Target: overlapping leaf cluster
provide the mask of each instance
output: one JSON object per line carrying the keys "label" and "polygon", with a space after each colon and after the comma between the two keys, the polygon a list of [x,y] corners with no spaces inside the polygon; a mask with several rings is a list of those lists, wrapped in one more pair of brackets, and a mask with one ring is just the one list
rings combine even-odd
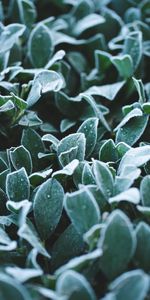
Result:
{"label": "overlapping leaf cluster", "polygon": [[139,300],[150,299],[149,283],[150,259],[150,152],[149,125],[150,103],[150,85],[148,79],[150,48],[150,0],[3,0],[0,3],[0,156],[0,298],[7,300],[13,299],[20,300],[94,300],[98,299],[113,300]]}

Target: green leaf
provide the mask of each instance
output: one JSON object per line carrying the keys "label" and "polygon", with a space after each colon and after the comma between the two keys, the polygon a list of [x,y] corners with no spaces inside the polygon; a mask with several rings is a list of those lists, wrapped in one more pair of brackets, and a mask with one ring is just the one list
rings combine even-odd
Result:
{"label": "green leaf", "polygon": [[119,159],[118,154],[118,152],[115,144],[113,140],[109,139],[102,145],[102,147],[100,149],[99,156],[99,160],[105,162],[113,161],[114,162]]}
{"label": "green leaf", "polygon": [[102,253],[101,249],[97,249],[89,253],[76,257],[72,259],[66,264],[61,267],[55,271],[55,275],[57,276],[61,276],[59,275],[64,274],[65,271],[70,270],[74,270],[78,272],[80,272],[86,268],[87,267],[91,265],[92,265],[92,263],[98,259],[99,259],[102,254]]}
{"label": "green leaf", "polygon": [[79,127],[78,132],[80,133],[84,133],[86,140],[86,156],[89,157],[93,151],[96,144],[97,138],[97,132],[98,122],[98,118],[88,118],[87,120],[83,122],[81,126]]}
{"label": "green leaf", "polygon": [[125,154],[121,160],[118,171],[118,175],[119,174],[124,171],[122,170],[126,167],[124,166],[132,165],[136,167],[139,167],[143,165],[149,161],[150,159],[150,146],[148,145],[145,146],[134,148],[129,149]]}
{"label": "green leaf", "polygon": [[28,175],[29,174],[32,172],[32,163],[31,156],[28,150],[23,146],[18,146],[20,147],[16,147],[14,150],[10,150],[10,158],[14,168],[17,170],[21,168],[22,167],[24,167]]}
{"label": "green leaf", "polygon": [[133,64],[132,59],[130,55],[126,54],[126,55],[117,56],[111,57],[111,61],[117,69],[120,75],[121,76],[125,78],[128,78],[132,76],[133,74]]}
{"label": "green leaf", "polygon": [[[85,143],[86,145],[85,135],[82,133],[74,133],[76,134],[71,134],[67,136],[60,141],[58,145],[57,154],[61,163],[63,167],[74,159],[78,159],[80,161],[84,160],[85,152]],[[76,151],[73,151],[71,157],[69,156],[71,149],[73,149]],[[62,156],[63,154],[63,158],[62,160]]]}
{"label": "green leaf", "polygon": [[103,17],[98,14],[92,13],[94,14],[90,14],[79,20],[75,25],[73,29],[73,33],[75,36],[79,36],[80,35],[88,29],[92,28],[93,27],[98,26],[100,24],[105,22],[105,21],[104,17]]}
{"label": "green leaf", "polygon": [[84,276],[74,271],[66,271],[65,273],[60,276],[57,282],[56,286],[56,290],[58,294],[60,297],[63,296],[67,299],[75,299],[92,300],[96,300],[96,297],[94,292],[91,286]]}
{"label": "green leaf", "polygon": [[22,283],[31,279],[34,278],[42,276],[43,272],[41,269],[33,269],[25,268],[27,269],[23,268],[16,267],[12,266],[14,267],[6,267],[6,269],[5,269],[7,273],[8,274],[14,278],[15,279]]}
{"label": "green leaf", "polygon": [[84,234],[86,232],[94,225],[98,223],[99,223],[100,217],[100,211],[98,206],[92,194],[85,188],[70,194],[68,192],[65,197],[65,208],[68,215],[72,223],[76,229],[80,234]]}
{"label": "green leaf", "polygon": [[93,172],[95,176],[96,183],[98,187],[106,199],[107,199],[112,195],[113,191],[113,177],[110,171],[105,163],[98,161],[95,160],[93,163]]}
{"label": "green leaf", "polygon": [[134,300],[132,299],[140,300],[144,300],[148,292],[149,288],[149,279],[147,275],[141,270],[137,270],[130,271],[123,274],[110,284],[110,290],[114,292],[116,300],[126,300],[128,297],[128,300]]}
{"label": "green leaf", "polygon": [[31,185],[35,187],[43,183],[45,180],[46,179],[49,177],[53,170],[51,169],[46,169],[48,170],[44,170],[39,172],[35,172],[30,175],[29,178]]}
{"label": "green leaf", "polygon": [[22,36],[25,30],[25,26],[20,24],[14,23],[15,24],[11,24],[3,28],[2,33],[1,31],[0,42],[1,46],[0,53],[3,53],[11,49],[17,41],[20,36]]}
{"label": "green leaf", "polygon": [[32,111],[26,111],[26,112],[20,119],[18,123],[20,125],[26,127],[35,127],[41,125],[42,123],[41,119],[36,115],[38,114]]}
{"label": "green leaf", "polygon": [[10,298],[14,299],[12,298],[19,300],[31,300],[31,299],[30,295],[25,286],[21,285],[18,281],[18,280],[13,279],[9,276],[3,273],[0,273],[0,291],[1,299],[3,300],[12,299]]}
{"label": "green leaf", "polygon": [[142,116],[143,114],[141,110],[142,109],[136,108],[134,108],[134,109],[130,111],[130,112],[125,115],[125,116],[119,124],[114,130],[115,131],[116,131],[121,128],[131,120],[132,118]]}
{"label": "green leaf", "polygon": [[94,175],[92,172],[92,170],[88,163],[85,163],[82,174],[82,183],[85,185],[92,184],[96,184],[95,180]]}
{"label": "green leaf", "polygon": [[76,146],[77,147],[72,147],[68,150],[64,152],[62,152],[59,156],[59,161],[62,166],[66,166],[67,165],[71,162],[76,159],[78,151],[78,147]]}
{"label": "green leaf", "polygon": [[76,231],[75,227],[72,224],[67,227],[67,228],[59,237],[54,244],[51,251],[51,257],[52,255],[51,262],[52,268],[55,270],[62,265],[63,265],[70,259],[79,255],[83,252],[85,246],[84,245],[83,239],[81,235]]}
{"label": "green leaf", "polygon": [[59,144],[59,140],[53,135],[51,134],[47,134],[42,137],[42,141],[48,142],[52,143],[53,147],[57,150],[58,144]]}
{"label": "green leaf", "polygon": [[30,107],[34,105],[40,98],[42,94],[53,91],[54,92],[58,92],[64,85],[64,80],[62,76],[58,73],[54,71],[45,70],[40,72],[35,76],[32,86],[32,87],[28,96],[27,101],[28,107]]}
{"label": "green leaf", "polygon": [[136,70],[141,60],[142,54],[142,32],[140,31],[132,31],[134,32],[130,32],[126,37],[124,43],[123,54],[127,54],[131,56],[133,63],[134,70]]}
{"label": "green leaf", "polygon": [[47,27],[41,23],[39,23],[32,31],[30,35],[28,46],[29,55],[32,65],[36,68],[40,68],[45,66],[48,62],[53,53],[54,47],[52,39],[51,34]]}
{"label": "green leaf", "polygon": [[17,202],[20,201],[27,199],[29,199],[30,193],[30,185],[29,181],[25,168],[22,168],[18,170],[11,173],[7,175],[6,182],[6,192],[9,199],[10,200]]}
{"label": "green leaf", "polygon": [[142,203],[145,207],[146,206],[150,207],[150,175],[145,176],[142,180],[141,184],[140,185],[140,192]]}
{"label": "green leaf", "polygon": [[34,199],[34,205],[33,207],[35,220],[38,231],[42,239],[47,239],[52,233],[55,229],[58,224],[61,217],[63,206],[63,200],[64,194],[63,189],[59,182],[55,179],[48,179],[47,181],[43,183],[37,191],[35,196]]}
{"label": "green leaf", "polygon": [[142,108],[144,112],[145,113],[150,114],[150,103],[144,103],[142,106]]}
{"label": "green leaf", "polygon": [[43,152],[44,152],[44,145],[41,139],[41,138],[37,132],[31,129],[24,129],[22,135],[21,144],[29,151],[31,156],[33,165],[33,169],[35,170],[39,164],[38,153]]}
{"label": "green leaf", "polygon": [[72,176],[74,173],[79,164],[79,161],[76,159],[72,161],[61,170],[57,171],[52,174],[52,177],[55,177],[57,179],[65,178],[67,176]]}
{"label": "green leaf", "polygon": [[16,13],[19,13],[19,16],[21,23],[25,24],[26,26],[30,28],[34,22],[36,17],[36,10],[33,2],[28,0],[17,0],[18,12]]}
{"label": "green leaf", "polygon": [[[137,225],[136,230],[137,245],[135,255],[135,261],[138,267],[144,269],[144,270],[149,272],[150,266],[149,254],[150,248],[150,226],[147,224],[143,222],[141,222]],[[143,244],[144,246],[144,256],[143,253]]]}
{"label": "green leaf", "polygon": [[107,221],[106,226],[102,231],[98,246],[103,249],[103,254],[100,260],[100,268],[109,279],[112,279],[123,272],[127,268],[128,264],[133,256],[135,251],[136,243],[135,235],[131,224],[128,218],[124,213],[119,210],[115,210],[109,217]]}
{"label": "green leaf", "polygon": [[125,81],[120,81],[122,82],[112,83],[114,84],[109,84],[101,86],[93,86],[89,88],[89,89],[84,92],[85,94],[95,96],[93,95],[97,96],[100,96],[105,98],[111,101],[115,99],[116,96],[121,89],[125,83]]}
{"label": "green leaf", "polygon": [[107,52],[100,50],[95,50],[95,62],[96,68],[100,74],[102,74],[110,67],[111,63],[111,55]]}
{"label": "green leaf", "polygon": [[134,84],[138,93],[139,99],[139,101],[142,105],[142,103],[146,102],[146,98],[144,88],[144,84],[143,86],[142,80],[137,80],[137,79],[133,77]]}
{"label": "green leaf", "polygon": [[85,233],[83,237],[85,242],[89,245],[90,249],[91,250],[95,249],[97,245],[98,239],[99,241],[100,232],[103,227],[103,225],[101,224],[97,224],[93,226],[89,231]]}
{"label": "green leaf", "polygon": [[76,123],[74,120],[64,119],[61,121],[60,127],[60,131],[63,132],[65,132],[74,126]]}
{"label": "green leaf", "polygon": [[31,222],[28,224],[25,223],[19,228],[18,233],[19,237],[26,240],[33,248],[37,250],[37,252],[48,258],[50,258],[50,256],[48,252],[46,250],[42,244],[42,243],[32,223]]}
{"label": "green leaf", "polygon": [[134,117],[127,122],[124,126],[118,129],[116,136],[116,141],[117,143],[122,142],[126,143],[131,146],[135,144],[140,138],[143,134],[145,130],[148,123],[148,116],[144,115],[142,116],[140,116]]}
{"label": "green leaf", "polygon": [[115,203],[120,203],[122,201],[128,201],[129,203],[138,204],[140,201],[140,197],[139,190],[136,188],[131,188],[119,194],[110,198],[109,197],[109,202],[110,204]]}

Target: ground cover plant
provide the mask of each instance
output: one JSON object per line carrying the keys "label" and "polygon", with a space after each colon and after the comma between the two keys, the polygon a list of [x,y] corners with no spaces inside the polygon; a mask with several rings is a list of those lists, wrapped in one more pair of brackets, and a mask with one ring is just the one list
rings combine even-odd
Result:
{"label": "ground cover plant", "polygon": [[101,300],[139,300],[150,299],[150,150],[149,127],[150,103],[150,84],[148,80],[150,49],[150,0],[9,0],[2,0],[0,4],[0,184],[0,300]]}

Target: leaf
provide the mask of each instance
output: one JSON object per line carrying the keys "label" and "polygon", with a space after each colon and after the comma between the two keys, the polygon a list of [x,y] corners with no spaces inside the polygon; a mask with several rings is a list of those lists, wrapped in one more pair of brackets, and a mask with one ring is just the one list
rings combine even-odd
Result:
{"label": "leaf", "polygon": [[43,152],[44,152],[44,145],[41,139],[41,138],[37,132],[31,129],[24,129],[22,135],[21,144],[29,151],[32,159],[33,166],[33,170],[35,170],[39,164],[38,153]]}
{"label": "leaf", "polygon": [[34,286],[33,289],[34,287],[34,291],[35,289],[37,293],[38,291],[38,295],[39,294],[47,298],[47,299],[54,300],[58,300],[57,294],[52,290],[48,288],[46,288],[42,286]]}
{"label": "leaf", "polygon": [[25,30],[25,26],[20,24],[14,23],[15,24],[11,24],[3,28],[2,33],[1,31],[0,42],[1,46],[0,53],[3,53],[11,49],[17,41],[20,36],[22,36]]}
{"label": "leaf", "polygon": [[36,10],[33,2],[28,0],[17,0],[18,10],[19,16],[21,23],[25,24],[26,26],[30,28],[34,22],[36,17]]}
{"label": "leaf", "polygon": [[84,166],[82,174],[82,183],[85,185],[91,184],[95,184],[96,182],[95,183],[94,173],[93,175],[92,170],[88,163],[87,162]]}
{"label": "leaf", "polygon": [[85,94],[95,96],[93,95],[97,96],[100,96],[105,98],[111,101],[115,99],[116,96],[121,89],[125,83],[126,82],[123,81],[119,82],[111,84],[100,86],[93,86],[89,88],[89,89],[84,92]]}
{"label": "leaf", "polygon": [[14,168],[17,170],[21,168],[22,167],[24,167],[27,173],[30,174],[32,171],[32,163],[31,156],[28,150],[23,146],[18,146],[20,147],[16,147],[14,150],[10,150],[10,158]]}
{"label": "leaf", "polygon": [[143,86],[142,80],[137,80],[137,79],[133,77],[134,78],[132,78],[137,91],[139,96],[139,101],[141,104],[145,102],[146,102],[146,98],[144,88],[144,84]]}
{"label": "leaf", "polygon": [[138,108],[136,108],[132,110],[126,115],[125,116],[119,124],[114,130],[115,131],[116,131],[122,127],[130,121],[130,119],[135,118],[133,117],[138,117],[143,115],[142,111]]}
{"label": "leaf", "polygon": [[101,249],[97,249],[91,252],[72,259],[66,264],[61,267],[60,268],[56,270],[55,274],[56,276],[60,276],[62,273],[63,275],[65,271],[70,270],[74,270],[78,272],[80,272],[86,268],[87,266],[92,264],[92,263],[98,259],[99,259],[102,254],[102,253]]}
{"label": "leaf", "polygon": [[65,55],[66,54],[64,50],[60,50],[58,51],[54,54],[54,55],[49,61],[46,65],[45,68],[48,69],[52,67],[56,62],[63,59]]}
{"label": "leaf", "polygon": [[128,165],[132,165],[136,167],[139,167],[143,165],[149,161],[150,159],[150,146],[148,145],[146,146],[134,148],[129,149],[125,154],[121,160],[118,171],[118,175],[119,174],[123,171],[124,167]]}
{"label": "leaf", "polygon": [[98,240],[99,240],[100,232],[103,227],[103,225],[101,224],[97,224],[93,226],[89,231],[85,233],[83,237],[85,242],[89,245],[90,250],[92,250],[96,248]]}
{"label": "leaf", "polygon": [[51,261],[52,269],[55,270],[62,265],[63,265],[72,258],[81,254],[83,251],[85,247],[82,237],[76,230],[74,226],[71,223],[59,237],[54,244],[51,251]]}
{"label": "leaf", "polygon": [[38,117],[36,113],[32,111],[27,111],[20,119],[18,123],[20,125],[26,127],[33,127],[38,126],[42,124],[42,120]]}
{"label": "leaf", "polygon": [[43,273],[44,272],[40,269],[31,269],[27,268],[25,269],[17,267],[13,267],[15,266],[11,267],[6,267],[6,269],[5,269],[7,273],[8,274],[13,277],[19,281],[23,283],[24,282],[29,280],[33,278],[40,277]]}
{"label": "leaf", "polygon": [[98,161],[95,160],[93,163],[93,170],[95,177],[96,183],[98,187],[106,199],[107,199],[112,195],[113,191],[113,178],[111,173],[106,164],[102,162]]}
{"label": "leaf", "polygon": [[42,94],[53,91],[54,92],[58,92],[64,85],[64,80],[62,76],[58,73],[54,71],[45,70],[40,72],[35,76],[32,86],[32,87],[28,96],[27,101],[28,107],[30,107],[34,105],[40,98]]}
{"label": "leaf", "polygon": [[[71,134],[67,136],[60,141],[58,145],[57,154],[59,158],[62,165],[63,167],[74,159],[78,159],[80,161],[84,160],[85,152],[85,146],[86,142],[85,137],[83,133],[74,133],[76,134]],[[72,150],[71,149],[71,148],[76,150],[72,153],[71,160],[68,156],[68,151]],[[63,162],[61,156],[63,153],[63,157],[64,155]],[[67,161],[65,162],[64,158],[67,158]]]}
{"label": "leaf", "polygon": [[125,191],[131,187],[136,179],[138,179],[141,173],[141,170],[138,168],[132,165],[127,165],[123,170],[123,171],[120,176],[116,176],[115,180],[114,189],[114,195],[116,195],[120,193]]}
{"label": "leaf", "polygon": [[59,161],[62,166],[66,166],[67,165],[71,162],[76,159],[78,151],[78,147],[77,146],[75,147],[71,147],[68,151],[62,152],[59,156]]}
{"label": "leaf", "polygon": [[112,161],[114,162],[119,159],[118,154],[117,148],[113,140],[109,139],[107,140],[106,140],[100,149],[99,156],[99,160],[105,162]]}
{"label": "leaf", "polygon": [[125,300],[127,296],[128,298],[128,300],[132,300],[135,299],[140,300],[144,300],[148,292],[149,286],[149,279],[147,275],[141,270],[137,270],[139,269],[131,271],[130,271],[123,274],[110,284],[110,290],[113,291],[116,297],[114,298],[117,300]]}
{"label": "leaf", "polygon": [[58,224],[61,217],[63,206],[63,200],[64,194],[63,189],[59,182],[55,179],[48,179],[47,181],[43,183],[37,191],[35,196],[34,199],[34,203],[33,207],[35,220],[38,231],[42,239],[47,239],[53,232]]}
{"label": "leaf", "polygon": [[100,74],[101,74],[106,71],[107,71],[108,67],[109,68],[111,64],[111,55],[107,52],[100,50],[95,50],[95,62],[96,68]]}
{"label": "leaf", "polygon": [[140,196],[139,191],[137,188],[131,188],[117,195],[110,198],[109,197],[109,202],[110,204],[115,203],[120,203],[122,201],[128,201],[129,203],[138,204],[139,204],[140,200]]}
{"label": "leaf", "polygon": [[99,118],[87,118],[89,119],[85,120],[79,128],[78,131],[80,133],[84,133],[86,140],[86,156],[89,157],[93,151],[96,144],[97,138],[98,119]]}
{"label": "leaf", "polygon": [[59,142],[59,141],[54,135],[50,134],[47,134],[42,137],[42,141],[49,142],[53,144],[53,148],[54,146],[56,150],[57,149]]}
{"label": "leaf", "polygon": [[23,239],[27,240],[29,244],[31,244],[34,249],[36,249],[38,252],[39,253],[48,258],[50,258],[50,256],[46,250],[43,246],[41,241],[40,241],[39,237],[36,232],[34,227],[30,224],[30,226],[26,224],[24,224],[19,228],[18,233],[18,235]]}
{"label": "leaf", "polygon": [[67,299],[75,298],[86,300],[96,300],[96,297],[94,292],[88,281],[86,280],[84,276],[76,272],[72,271],[67,271],[59,277],[56,287],[56,290],[59,296],[63,296]]}
{"label": "leaf", "polygon": [[88,29],[99,25],[100,24],[105,22],[105,21],[104,17],[103,17],[98,14],[92,13],[94,14],[90,14],[79,20],[75,25],[73,29],[73,33],[75,36],[79,36],[80,35]]}
{"label": "leaf", "polygon": [[[150,235],[150,226],[143,222],[140,222],[137,226],[136,230],[137,244],[135,255],[135,259],[136,263],[138,266],[139,267],[145,270],[145,271],[149,271],[150,267],[149,253],[150,249],[150,241],[149,243]],[[144,256],[143,253],[143,244],[144,246]]]}
{"label": "leaf", "polygon": [[132,59],[130,55],[126,54],[127,55],[123,55],[111,57],[111,61],[117,69],[120,75],[121,76],[125,78],[128,78],[132,76],[133,74],[133,64]]}
{"label": "leaf", "polygon": [[94,225],[98,223],[99,223],[100,217],[100,213],[99,208],[93,196],[87,189],[83,188],[83,189],[76,192],[69,194],[68,192],[65,197],[65,208],[68,215],[72,223],[78,232],[78,233],[83,235],[86,231],[87,231]]}
{"label": "leaf", "polygon": [[127,54],[131,56],[133,63],[134,70],[136,70],[141,60],[142,54],[142,35],[141,31],[133,31],[135,32],[130,32],[126,37],[124,43],[123,54]]}
{"label": "leaf", "polygon": [[112,212],[107,221],[106,226],[102,231],[98,246],[103,249],[103,254],[100,260],[100,267],[101,269],[107,277],[107,278],[112,279],[123,272],[124,272],[134,254],[136,246],[136,240],[134,232],[131,224],[128,218],[124,213],[119,210],[114,210],[116,211]]}
{"label": "leaf", "polygon": [[140,116],[133,118],[126,124],[121,128],[120,127],[116,135],[116,141],[117,143],[122,142],[127,143],[131,146],[135,144],[137,142],[144,132],[148,123],[148,117],[145,115],[141,116]]}
{"label": "leaf", "polygon": [[46,169],[48,170],[44,170],[39,172],[32,173],[29,177],[30,182],[32,186],[37,186],[43,183],[43,181],[49,177],[53,170],[51,169]]}
{"label": "leaf", "polygon": [[63,177],[61,178],[65,177],[64,178],[67,176],[72,176],[79,164],[79,161],[76,159],[72,161],[61,170],[57,171],[52,174],[52,178],[54,177],[59,179],[59,178]]}
{"label": "leaf", "polygon": [[144,112],[145,113],[150,114],[150,103],[144,103],[142,106],[142,108]]}
{"label": "leaf", "polygon": [[29,55],[32,65],[36,68],[40,68],[45,66],[48,62],[53,53],[54,47],[50,31],[48,29],[44,24],[40,23],[31,31],[30,38],[29,37],[28,47]]}
{"label": "leaf", "polygon": [[145,207],[146,206],[150,207],[150,175],[148,175],[144,177],[141,182],[140,187],[140,192],[142,203]]}
{"label": "leaf", "polygon": [[[103,114],[99,108],[98,108],[97,104],[92,96],[84,93],[81,93],[79,96],[78,102],[79,101],[81,101],[82,97],[85,101],[89,102],[88,103],[91,107],[95,115],[99,120],[104,127],[105,128],[109,131],[111,131],[110,127],[105,118]],[[81,96],[81,100],[80,98]]]}
{"label": "leaf", "polygon": [[61,122],[60,127],[60,131],[63,132],[67,131],[68,130],[73,127],[76,123],[77,122],[67,119],[63,119]]}
{"label": "leaf", "polygon": [[7,175],[6,182],[6,193],[10,201],[11,200],[16,202],[21,201],[27,199],[29,199],[30,193],[30,186],[28,177],[26,172],[24,168],[22,168],[18,170],[11,173]]}
{"label": "leaf", "polygon": [[18,280],[13,279],[9,276],[3,273],[0,273],[0,286],[1,298],[4,300],[11,299],[13,297],[14,299],[23,300],[31,300],[30,294],[28,292],[25,286],[21,285],[18,281]]}

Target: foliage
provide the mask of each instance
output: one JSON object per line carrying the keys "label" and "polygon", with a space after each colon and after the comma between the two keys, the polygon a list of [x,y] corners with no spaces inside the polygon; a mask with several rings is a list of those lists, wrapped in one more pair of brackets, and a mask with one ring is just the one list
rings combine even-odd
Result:
{"label": "foliage", "polygon": [[31,0],[1,0],[0,5],[0,159],[0,299],[33,300],[125,300],[143,300],[150,299],[149,281],[150,263],[150,146],[149,134],[150,96],[150,84],[148,80],[150,49],[150,5],[149,0]]}

